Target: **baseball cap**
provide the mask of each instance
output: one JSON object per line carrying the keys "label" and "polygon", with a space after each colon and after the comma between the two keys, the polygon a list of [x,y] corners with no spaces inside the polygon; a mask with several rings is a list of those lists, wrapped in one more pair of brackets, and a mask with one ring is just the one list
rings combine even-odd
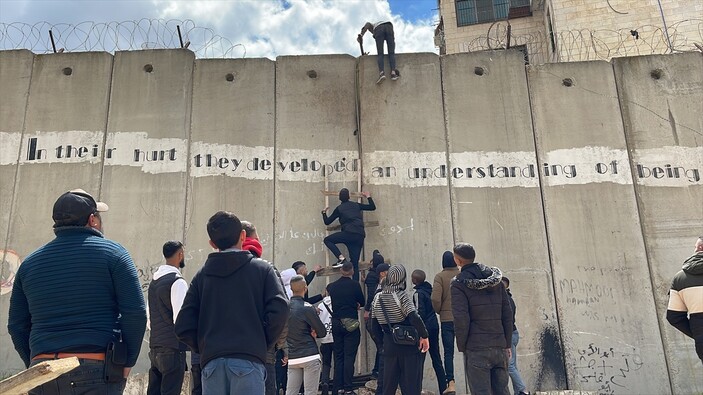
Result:
{"label": "baseball cap", "polygon": [[74,189],[63,194],[58,198],[53,207],[53,212],[52,217],[55,223],[54,227],[76,225],[85,225],[90,215],[99,212],[105,212],[109,209],[108,205],[102,202],[98,202],[88,193],[81,189]]}

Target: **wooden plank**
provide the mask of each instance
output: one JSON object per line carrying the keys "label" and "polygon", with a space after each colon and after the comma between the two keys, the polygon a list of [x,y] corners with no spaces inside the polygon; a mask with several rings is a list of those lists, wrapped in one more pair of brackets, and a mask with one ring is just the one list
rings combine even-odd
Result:
{"label": "wooden plank", "polygon": [[[339,195],[339,191],[332,191],[322,190],[321,193],[325,196],[337,196]],[[351,192],[350,190],[350,198],[360,198],[364,196],[359,192]]]}
{"label": "wooden plank", "polygon": [[[327,276],[340,274],[340,268],[334,268],[331,266],[327,266],[329,267],[324,267],[316,272],[316,276]],[[371,262],[359,262],[359,270],[362,272],[367,270],[371,268]],[[383,262],[390,265],[391,263],[390,259],[385,259]]]}
{"label": "wooden plank", "polygon": [[0,382],[0,395],[21,395],[36,387],[52,380],[72,370],[80,365],[78,358],[74,357],[59,359],[42,362],[1,381]]}
{"label": "wooden plank", "polygon": [[[364,222],[364,227],[374,227],[379,226],[379,221],[366,221],[368,222]],[[327,231],[333,231],[341,229],[341,225],[333,225],[327,227]]]}

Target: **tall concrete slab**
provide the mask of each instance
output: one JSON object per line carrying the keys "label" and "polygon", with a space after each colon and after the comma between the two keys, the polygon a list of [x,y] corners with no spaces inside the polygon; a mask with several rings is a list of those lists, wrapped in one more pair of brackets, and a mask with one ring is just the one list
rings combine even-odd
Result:
{"label": "tall concrete slab", "polygon": [[[325,177],[328,183],[328,190],[337,190],[345,186],[352,191],[357,190],[358,147],[356,134],[355,89],[355,58],[344,55],[329,55],[325,56],[288,56],[278,57],[276,63],[276,108],[275,183],[275,233],[274,240],[276,265],[283,270],[297,260],[307,261],[308,265],[324,265],[328,252],[321,240],[326,236],[326,229],[320,213],[325,206],[325,199],[320,191],[325,190]],[[336,197],[329,197],[330,213],[339,202]],[[311,290],[320,291],[319,282],[311,283]]]}
{"label": "tall concrete slab", "polygon": [[639,220],[614,77],[611,66],[603,61],[541,65],[527,68],[541,184],[560,324],[563,337],[569,389],[591,390],[615,394],[648,393],[666,394],[671,392],[654,302],[649,272]]}
{"label": "tall concrete slab", "polygon": [[212,249],[209,245],[206,230],[207,220],[218,210],[228,210],[256,225],[264,250],[263,258],[272,259],[273,251],[273,183],[274,161],[273,155],[275,114],[275,63],[267,59],[212,60],[196,60],[193,81],[193,102],[191,123],[190,166],[186,215],[186,248],[190,259],[185,270],[188,275],[196,273]]}
{"label": "tall concrete slab", "polygon": [[[190,51],[178,49],[116,52],[114,66],[106,142],[106,154],[102,185],[102,197],[110,206],[110,211],[105,217],[106,234],[126,247],[135,262],[143,290],[147,289],[152,277],[152,273],[163,261],[161,246],[166,240],[183,240],[186,194],[188,153],[192,92],[192,75],[194,56]],[[148,368],[147,344],[144,343],[136,371]]]}
{"label": "tall concrete slab", "polygon": [[566,379],[547,243],[525,69],[523,55],[518,51],[496,51],[471,54],[448,55],[442,58],[442,78],[449,147],[449,174],[452,194],[453,220],[457,240],[469,242],[476,247],[479,262],[492,266],[499,266],[511,282],[511,288],[517,307],[516,324],[520,333],[518,356],[520,370],[528,388],[536,390],[566,389]]}
{"label": "tall concrete slab", "polygon": [[632,168],[639,211],[653,284],[658,316],[663,337],[673,392],[683,394],[703,392],[703,382],[700,378],[700,361],[695,353],[693,341],[670,325],[665,319],[671,278],[680,270],[684,259],[691,255],[696,238],[700,235],[703,222],[703,117],[703,57],[696,53],[665,55],[614,59],[614,66],[628,147],[632,158]]}
{"label": "tall concrete slab", "polygon": [[[0,51],[0,89],[3,93],[0,97],[0,309],[5,309],[12,289],[13,279],[20,262],[20,256],[14,251],[6,249],[6,245],[8,233],[20,146],[29,94],[29,90],[34,54],[27,50],[18,50],[14,51]],[[2,345],[0,353],[0,365],[5,366],[8,361],[17,358],[7,333],[7,314],[0,314],[0,344]],[[0,377],[6,377],[14,373],[0,367]]]}
{"label": "tall concrete slab", "polygon": [[[439,57],[435,54],[420,53],[396,55],[401,77],[398,81],[387,80],[381,84],[376,84],[378,73],[375,56],[361,57],[359,65],[359,95],[361,106],[361,134],[363,165],[363,184],[376,200],[377,210],[366,217],[379,222],[379,227],[368,228],[365,246],[367,258],[372,250],[379,249],[383,255],[394,263],[405,264],[408,275],[415,269],[423,269],[431,281],[440,269],[442,253],[453,246],[449,190],[446,176],[441,169],[447,165],[447,145],[443,112],[442,93]],[[436,388],[436,378],[428,357],[424,369],[423,388]],[[460,358],[457,352],[455,360],[457,385],[464,389]],[[408,277],[408,288],[413,287]]]}
{"label": "tall concrete slab", "polygon": [[[20,143],[19,166],[12,208],[7,249],[15,250],[20,260],[54,237],[52,229],[52,207],[57,197],[62,193],[75,188],[82,188],[98,197],[113,57],[109,53],[95,53],[38,54],[34,60],[23,132]],[[7,338],[3,338],[0,360],[8,370],[24,367]],[[3,295],[0,300],[2,311],[8,311],[9,295]],[[27,58],[24,66],[32,64]]]}

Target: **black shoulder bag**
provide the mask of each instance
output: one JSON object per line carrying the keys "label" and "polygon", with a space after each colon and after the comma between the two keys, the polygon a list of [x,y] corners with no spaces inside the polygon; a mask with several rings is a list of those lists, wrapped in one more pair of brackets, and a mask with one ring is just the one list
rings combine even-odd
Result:
{"label": "black shoulder bag", "polygon": [[[379,302],[392,336],[393,342],[398,345],[417,345],[419,341],[419,336],[417,330],[411,325],[400,324],[400,323],[391,325],[390,321],[382,300],[379,298]],[[393,293],[392,294],[398,306],[402,310],[397,294]]]}

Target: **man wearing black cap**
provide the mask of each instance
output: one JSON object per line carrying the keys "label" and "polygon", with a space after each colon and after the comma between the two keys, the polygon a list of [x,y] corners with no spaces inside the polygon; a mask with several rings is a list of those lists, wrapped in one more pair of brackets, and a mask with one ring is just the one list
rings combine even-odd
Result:
{"label": "man wearing black cap", "polygon": [[472,245],[465,243],[459,243],[453,249],[455,263],[461,268],[459,273],[451,283],[450,288],[452,302],[452,311],[455,322],[456,342],[459,351],[464,353],[465,371],[466,379],[472,394],[480,394],[509,395],[507,366],[512,354],[511,347],[513,327],[513,315],[506,290],[501,281],[502,271],[495,267],[488,267],[475,261],[476,254]]}
{"label": "man wearing black cap", "polygon": [[186,365],[185,361],[187,346],[183,343],[179,342],[174,331],[175,322],[189,286],[178,270],[185,266],[183,244],[179,241],[169,241],[164,244],[162,249],[166,264],[160,266],[153,275],[153,279],[148,288],[148,296],[150,339],[149,345],[150,349],[149,356],[151,363],[147,395],[180,395]]}
{"label": "man wearing black cap", "polygon": [[360,333],[358,317],[358,309],[364,306],[365,302],[360,284],[352,279],[354,270],[351,262],[345,261],[342,265],[341,271],[342,277],[326,286],[332,302],[332,327],[335,363],[334,372],[334,385],[337,391],[343,390],[346,395],[353,394],[352,380],[354,371],[354,363],[360,341]]}
{"label": "man wearing black cap", "polygon": [[[54,231],[57,237],[28,256],[18,270],[11,295],[8,326],[15,348],[27,367],[48,360],[76,356],[80,362],[79,367],[33,390],[29,394],[122,394],[126,383],[126,379],[139,354],[146,325],[146,309],[135,266],[128,252],[117,243],[103,237],[101,213],[108,210],[106,203],[98,202],[87,192],[78,189],[63,193],[53,206]],[[106,374],[106,350],[109,344],[119,340],[118,347],[125,350],[124,363],[117,366],[118,374]]]}
{"label": "man wearing black cap", "polygon": [[328,207],[322,210],[323,221],[325,225],[329,225],[338,218],[341,225],[341,231],[325,237],[324,243],[338,261],[333,267],[340,267],[346,259],[337,246],[337,244],[343,244],[347,247],[354,270],[353,279],[358,282],[359,278],[358,262],[364,242],[365,234],[363,219],[363,211],[372,211],[376,209],[375,203],[368,192],[361,193],[368,201],[368,205],[350,201],[350,194],[348,189],[342,188],[339,193],[339,199],[342,203],[336,207],[332,214],[328,217],[327,215]]}

